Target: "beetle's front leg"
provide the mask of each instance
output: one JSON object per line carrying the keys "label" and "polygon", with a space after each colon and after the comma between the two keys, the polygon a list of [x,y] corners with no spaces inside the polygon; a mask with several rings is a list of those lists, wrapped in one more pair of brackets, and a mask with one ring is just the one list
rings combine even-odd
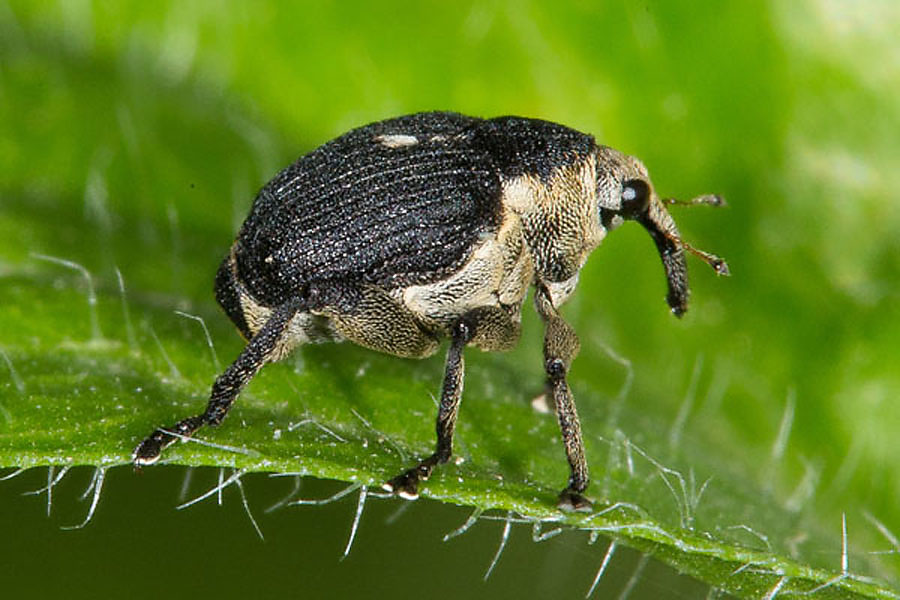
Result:
{"label": "beetle's front leg", "polygon": [[569,485],[559,495],[559,507],[564,510],[591,511],[592,503],[583,494],[589,483],[589,477],[580,425],[573,396],[566,380],[566,374],[580,347],[576,333],[559,315],[551,300],[550,292],[539,284],[535,296],[535,305],[545,324],[544,356],[548,387],[552,395],[570,469]]}
{"label": "beetle's front leg", "polygon": [[445,365],[445,371],[436,425],[437,442],[434,453],[414,467],[385,483],[383,487],[386,491],[393,492],[406,499],[415,499],[418,495],[418,482],[429,478],[435,466],[446,463],[452,454],[452,441],[463,390],[464,376],[464,365],[463,350],[470,342],[484,349],[507,349],[513,346],[519,335],[520,327],[503,309],[495,307],[484,307],[469,312],[456,321],[450,329],[451,341]]}

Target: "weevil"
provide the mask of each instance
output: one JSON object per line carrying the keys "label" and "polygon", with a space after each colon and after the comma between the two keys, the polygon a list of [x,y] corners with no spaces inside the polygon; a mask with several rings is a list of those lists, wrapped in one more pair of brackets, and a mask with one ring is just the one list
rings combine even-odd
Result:
{"label": "weevil", "polygon": [[[443,111],[398,117],[357,128],[307,153],[263,186],[215,278],[216,299],[249,343],[213,384],[206,411],[155,431],[133,450],[136,466],[154,463],[166,447],[208,425],[220,425],[239,393],[266,363],[277,361],[304,343],[345,340],[399,357],[423,358],[435,354],[444,338],[449,340],[436,424],[435,452],[384,484],[385,489],[407,499],[417,498],[419,482],[451,457],[454,432],[463,389],[465,347],[497,352],[513,348],[520,336],[522,310],[528,290],[534,287],[534,307],[545,324],[543,370],[556,412],[570,471],[568,484],[558,497],[560,509],[589,510],[592,504],[585,494],[589,479],[580,425],[567,375],[580,346],[575,332],[558,311],[576,288],[580,270],[607,233],[627,221],[636,221],[650,233],[663,264],[668,285],[667,303],[678,317],[687,310],[688,288],[685,250],[701,257],[721,275],[729,272],[724,260],[684,243],[640,160],[596,143],[593,137],[552,122],[518,117],[478,118]],[[719,204],[718,196],[700,196],[693,203]]]}

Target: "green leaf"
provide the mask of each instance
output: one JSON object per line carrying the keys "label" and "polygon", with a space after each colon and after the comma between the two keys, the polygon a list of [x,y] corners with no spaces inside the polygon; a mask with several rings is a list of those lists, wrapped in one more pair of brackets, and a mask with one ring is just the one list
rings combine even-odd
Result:
{"label": "green leaf", "polygon": [[[848,32],[836,26],[827,6],[809,2],[762,15],[757,6],[685,13],[665,3],[643,12],[580,8],[550,10],[538,4],[473,9],[468,16],[432,5],[396,15],[398,31],[417,31],[417,22],[444,23],[441,35],[397,42],[372,30],[373,9],[318,8],[301,18],[289,9],[216,11],[172,6],[97,8],[88,16],[20,7],[0,15],[0,125],[0,467],[127,465],[133,446],[154,428],[202,410],[212,380],[243,345],[212,299],[212,277],[259,186],[293,158],[352,125],[428,107],[480,114],[517,113],[563,121],[644,159],[663,194],[725,193],[730,208],[675,214],[689,241],[728,258],[735,276],[725,281],[692,262],[693,304],[681,322],[665,311],[662,273],[647,236],[635,226],[616,231],[592,257],[564,314],[583,339],[570,379],[582,419],[598,512],[592,515],[560,514],[553,505],[568,473],[555,419],[530,406],[542,387],[540,322],[527,310],[522,344],[508,355],[468,352],[466,390],[458,428],[457,463],[444,466],[423,486],[423,496],[526,522],[556,523],[613,537],[717,588],[745,598],[816,591],[815,597],[896,597],[900,482],[895,444],[900,383],[894,362],[900,333],[898,213],[895,132],[897,74],[866,60],[896,46],[875,19],[860,18]],[[167,463],[313,475],[374,487],[430,451],[442,360],[407,361],[346,345],[310,346],[266,370],[251,383],[222,427],[166,451]],[[298,65],[294,41],[303,40],[304,63]],[[821,46],[821,31],[833,34],[834,46]]]}

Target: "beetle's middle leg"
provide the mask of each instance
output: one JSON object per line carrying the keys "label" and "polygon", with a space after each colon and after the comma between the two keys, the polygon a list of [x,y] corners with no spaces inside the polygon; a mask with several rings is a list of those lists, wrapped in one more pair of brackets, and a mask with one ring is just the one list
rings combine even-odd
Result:
{"label": "beetle's middle leg", "polygon": [[484,349],[502,350],[511,348],[519,338],[520,324],[512,320],[506,311],[497,307],[483,307],[466,313],[453,324],[450,330],[451,341],[447,356],[436,425],[437,440],[435,450],[431,455],[417,465],[385,483],[383,489],[408,499],[415,499],[418,495],[418,482],[429,478],[435,466],[446,463],[452,454],[452,442],[464,385],[464,366],[463,349],[470,343]]}
{"label": "beetle's middle leg", "polygon": [[250,341],[238,357],[214,382],[206,410],[202,413],[182,420],[170,427],[157,429],[140,444],[133,452],[133,460],[136,465],[152,464],[158,460],[162,451],[180,438],[189,437],[203,425],[220,425],[240,391],[266,363],[279,357],[284,351],[282,343],[290,321],[305,306],[301,299],[292,300],[273,310],[271,316]]}

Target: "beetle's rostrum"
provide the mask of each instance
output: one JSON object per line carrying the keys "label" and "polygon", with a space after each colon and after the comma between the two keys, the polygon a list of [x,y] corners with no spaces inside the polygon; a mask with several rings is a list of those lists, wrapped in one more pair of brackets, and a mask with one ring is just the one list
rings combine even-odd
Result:
{"label": "beetle's rostrum", "polygon": [[[590,510],[591,504],[584,494],[589,482],[580,425],[566,377],[579,348],[578,336],[557,312],[576,287],[580,268],[607,233],[629,219],[638,222],[650,233],[662,260],[668,285],[667,303],[678,317],[687,310],[688,284],[685,251],[698,255],[722,274],[728,274],[726,262],[683,242],[671,217],[655,192],[641,161],[595,142],[593,137],[552,122],[516,117],[481,119],[443,111],[405,116],[357,128],[301,157],[263,187],[215,278],[216,299],[249,343],[234,362],[215,380],[206,411],[154,432],[133,451],[135,465],[153,464],[167,446],[206,425],[219,425],[239,393],[264,364],[280,359],[302,343],[345,340],[396,356],[422,358],[435,354],[443,338],[450,338],[436,425],[437,443],[433,454],[384,484],[384,488],[406,498],[416,498],[419,482],[451,457],[453,436],[463,388],[464,348],[471,345],[487,351],[509,350],[519,341],[523,303],[529,287],[535,287],[534,304],[545,325],[544,366],[548,392],[552,394],[571,474],[558,502],[564,510]],[[691,203],[722,204],[718,196],[701,196]]]}

